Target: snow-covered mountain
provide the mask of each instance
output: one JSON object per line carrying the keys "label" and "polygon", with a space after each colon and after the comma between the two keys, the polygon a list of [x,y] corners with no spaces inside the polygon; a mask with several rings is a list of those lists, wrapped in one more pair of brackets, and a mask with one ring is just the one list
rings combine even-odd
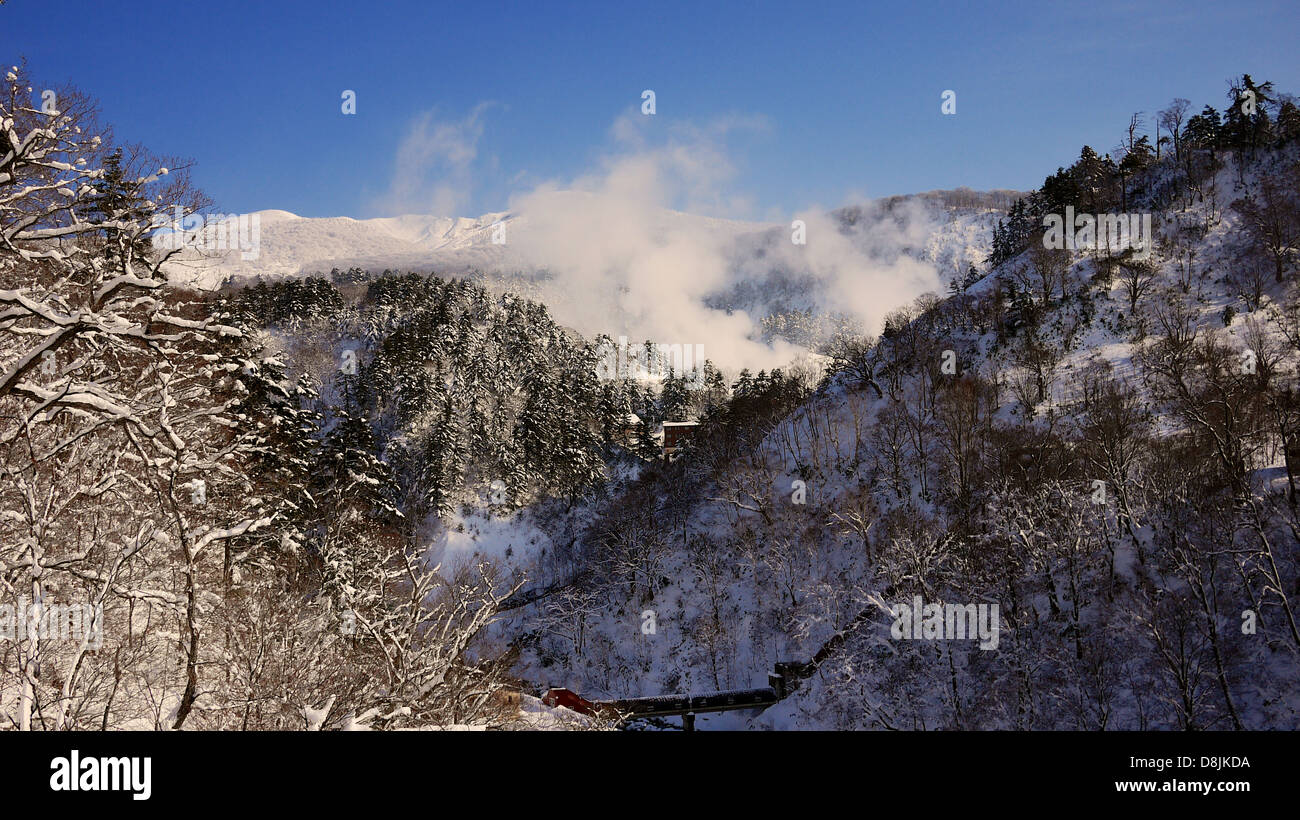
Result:
{"label": "snow-covered mountain", "polygon": [[[356,267],[377,271],[385,269],[461,273],[469,270],[492,271],[530,271],[539,267],[539,260],[529,258],[514,236],[529,234],[535,219],[511,211],[491,212],[473,218],[412,214],[359,220],[351,217],[303,217],[284,210],[269,209],[244,216],[257,219],[257,231],[244,233],[254,246],[252,254],[232,240],[217,248],[202,232],[169,263],[168,269],[174,280],[211,290],[228,279],[262,278],[268,280]],[[770,225],[698,216],[664,209],[657,212],[655,231],[666,236],[688,227],[727,237],[762,231]],[[550,195],[567,204],[594,196],[576,191]]]}
{"label": "snow-covered mountain", "polygon": [[289,277],[337,267],[367,266],[400,267],[446,263],[455,258],[468,262],[477,250],[485,263],[490,257],[502,255],[503,247],[491,245],[491,226],[510,217],[507,213],[485,214],[477,218],[460,218],[411,215],[387,218],[355,219],[348,217],[305,218],[283,210],[263,210],[247,216],[256,219],[257,230],[245,234],[253,243],[252,253],[234,247],[206,249],[202,238],[176,256],[167,269],[174,279],[205,289],[215,288],[228,279]]}
{"label": "snow-covered mountain", "polygon": [[838,322],[877,331],[885,312],[927,291],[937,292],[987,258],[993,222],[1004,214],[1005,196],[944,192],[874,201],[828,213],[804,213],[787,225],[712,218],[572,190],[529,197],[518,211],[489,213],[473,218],[416,215],[358,220],[347,217],[307,218],[274,209],[249,215],[221,249],[195,248],[212,237],[211,231],[185,247],[168,265],[172,279],[210,291],[220,286],[362,268],[376,275],[385,270],[483,276],[494,289],[514,291],[547,304],[561,322],[592,338],[598,334],[704,345],[707,357],[730,368],[779,366],[802,348],[814,347]]}

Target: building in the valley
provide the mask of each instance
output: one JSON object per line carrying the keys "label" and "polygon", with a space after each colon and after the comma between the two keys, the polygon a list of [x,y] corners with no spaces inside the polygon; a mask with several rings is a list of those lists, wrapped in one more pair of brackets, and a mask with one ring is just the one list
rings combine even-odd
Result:
{"label": "building in the valley", "polygon": [[699,425],[699,421],[671,422],[666,420],[663,424],[663,451],[665,459],[672,460],[681,449],[691,441]]}
{"label": "building in the valley", "polygon": [[541,698],[543,704],[552,707],[564,707],[584,715],[596,715],[598,710],[597,704],[584,698],[568,689],[552,687]]}

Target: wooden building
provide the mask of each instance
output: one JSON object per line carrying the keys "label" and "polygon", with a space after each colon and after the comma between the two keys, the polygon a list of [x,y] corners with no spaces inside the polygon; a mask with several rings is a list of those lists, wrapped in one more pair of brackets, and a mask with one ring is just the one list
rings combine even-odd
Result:
{"label": "wooden building", "polygon": [[699,421],[671,422],[665,421],[663,425],[663,452],[666,459],[670,460],[685,446],[691,441],[699,425]]}

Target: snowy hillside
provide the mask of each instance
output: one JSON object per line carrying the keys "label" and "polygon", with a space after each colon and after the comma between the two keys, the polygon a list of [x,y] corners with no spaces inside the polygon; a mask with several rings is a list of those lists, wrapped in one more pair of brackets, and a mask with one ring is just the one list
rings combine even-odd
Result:
{"label": "snowy hillside", "polygon": [[[761,389],[748,400],[771,403],[768,415],[704,430],[689,457],[647,470],[616,500],[597,509],[584,547],[565,556],[598,577],[625,581],[602,587],[583,575],[582,588],[512,614],[507,631],[525,637],[524,675],[604,698],[759,687],[779,662],[794,662],[794,694],[762,712],[701,716],[699,725],[718,728],[1294,728],[1300,725],[1300,644],[1287,591],[1299,582],[1292,464],[1282,446],[1297,417],[1291,385],[1300,366],[1299,301],[1294,280],[1276,280],[1250,221],[1251,203],[1277,177],[1295,180],[1295,145],[1257,158],[1227,157],[1191,185],[1172,162],[1152,167],[1129,191],[1137,208],[1161,209],[1151,258],[1088,251],[1046,256],[1031,244],[946,299],[923,299],[893,315],[880,342],[800,403]],[[1000,605],[1001,633],[990,636],[996,652],[972,640],[896,640],[890,607],[914,599]],[[749,424],[753,449],[732,441]]]}

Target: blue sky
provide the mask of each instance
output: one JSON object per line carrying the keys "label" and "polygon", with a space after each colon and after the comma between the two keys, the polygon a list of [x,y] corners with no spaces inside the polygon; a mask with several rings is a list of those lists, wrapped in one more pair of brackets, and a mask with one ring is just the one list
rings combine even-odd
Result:
{"label": "blue sky", "polygon": [[[1291,2],[1063,3],[847,3],[673,2],[634,3],[348,2],[74,2],[70,0],[10,0],[0,11],[0,60],[26,56],[35,79],[53,85],[72,83],[98,98],[119,138],[196,160],[196,181],[228,212],[280,208],[308,216],[376,216],[398,211],[435,212],[437,205],[467,216],[507,208],[511,195],[547,182],[563,188],[601,168],[608,157],[658,149],[700,154],[710,194],[670,203],[732,217],[774,219],[810,206],[938,188],[1033,188],[1088,143],[1104,153],[1117,144],[1132,111],[1156,112],[1176,96],[1222,108],[1227,77],[1245,71],[1288,92],[1300,92],[1300,8]],[[340,113],[342,90],[357,91],[357,115]],[[940,114],[941,92],[957,92],[957,115]],[[639,113],[644,88],[656,91],[656,116]]]}

